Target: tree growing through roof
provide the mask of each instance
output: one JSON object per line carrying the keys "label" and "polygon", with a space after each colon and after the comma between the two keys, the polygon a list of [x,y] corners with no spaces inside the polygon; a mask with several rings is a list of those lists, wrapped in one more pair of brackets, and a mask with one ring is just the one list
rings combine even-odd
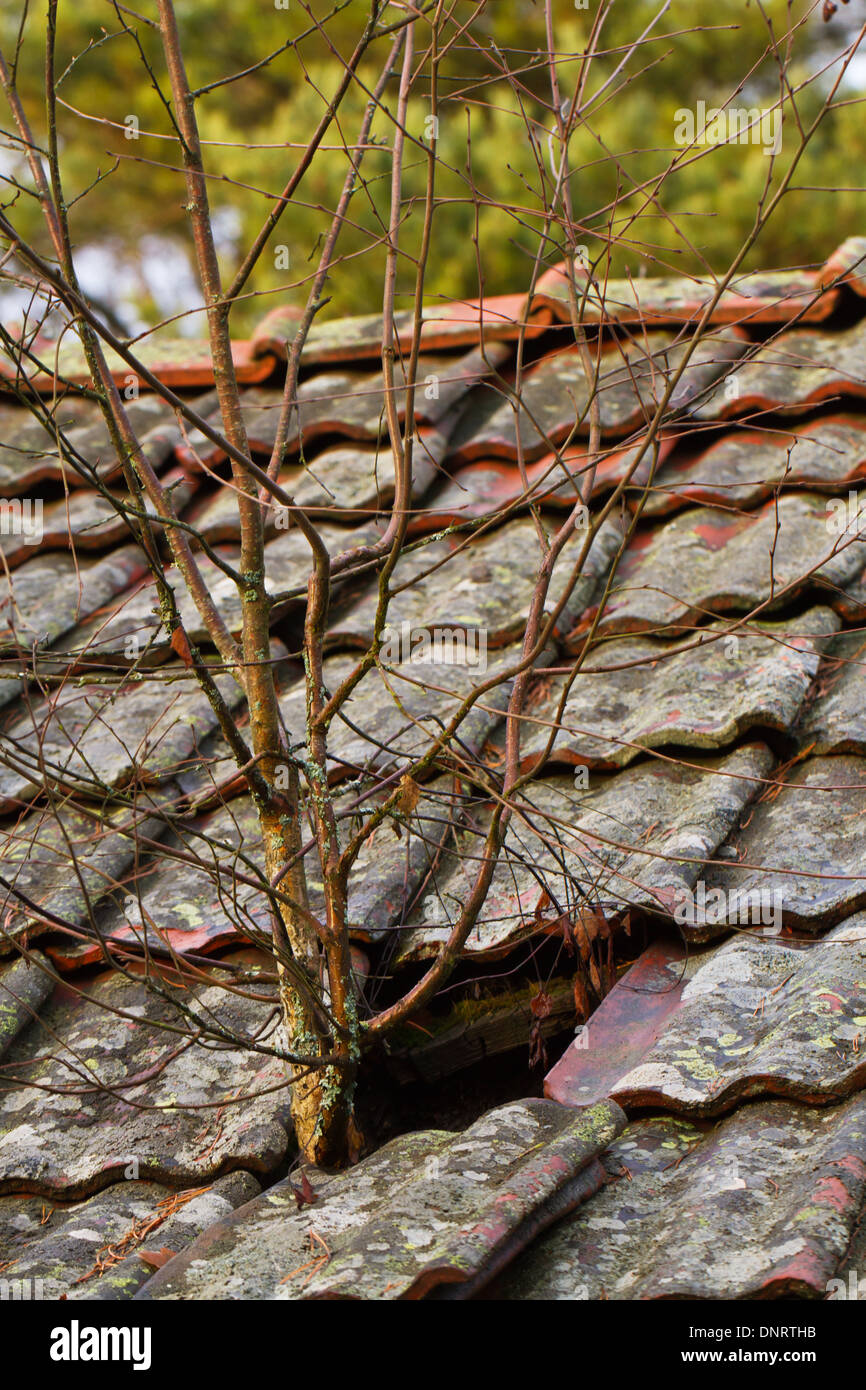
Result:
{"label": "tree growing through roof", "polygon": [[[697,126],[680,144],[645,152],[639,181],[627,154],[598,147],[611,181],[603,207],[585,208],[571,147],[596,137],[599,113],[635,90],[664,47],[682,41],[665,3],[622,38],[622,8],[607,0],[584,10],[582,50],[563,53],[557,37],[563,10],[544,0],[545,52],[502,55],[486,1],[371,4],[348,49],[336,47],[329,30],[346,12],[301,4],[309,37],[330,47],[342,75],[322,97],[319,123],[271,153],[277,189],[231,190],[265,202],[260,230],[235,266],[221,263],[213,209],[223,188],[219,149],[201,138],[202,113],[216,84],[191,81],[199,39],[181,24],[172,0],[157,0],[152,14],[107,2],[105,29],[82,54],[64,52],[62,5],[49,0],[44,35],[44,113],[34,126],[18,83],[21,54],[36,22],[24,4],[17,46],[0,57],[15,159],[0,214],[4,279],[30,295],[23,326],[2,336],[14,368],[6,384],[57,441],[66,467],[113,508],[147,562],[165,641],[160,651],[199,683],[234,765],[197,802],[146,797],[147,763],[132,749],[127,774],[111,782],[83,751],[74,775],[46,748],[42,724],[4,749],[5,765],[24,772],[61,820],[59,806],[100,813],[144,854],[163,852],[207,875],[240,933],[271,953],[282,1030],[244,1038],[179,997],[159,958],[188,980],[206,969],[196,954],[159,944],[135,870],[106,886],[131,890],[139,931],[120,948],[102,932],[81,846],[66,837],[63,852],[88,904],[84,923],[41,910],[11,873],[4,886],[23,914],[97,943],[114,970],[144,957],[150,986],[174,1001],[188,1040],[254,1048],[287,1064],[298,1148],[315,1165],[341,1164],[354,1147],[352,1108],[358,1069],[386,1036],[409,1021],[447,986],[486,907],[496,913],[504,873],[535,883],[525,934],[555,930],[576,954],[578,1012],[584,1016],[612,979],[609,925],[601,909],[608,870],[561,810],[533,800],[533,783],[549,758],[572,688],[593,645],[618,563],[651,496],[661,450],[694,393],[715,388],[749,344],[717,326],[717,308],[791,190],[801,160],[827,119],[845,106],[842,83],[863,33],[805,77],[793,72],[820,19],[818,7],[756,6],[747,22],[764,33],[761,69],[777,74],[764,175],[740,249],[724,270],[711,265],[690,326],[659,355],[637,317],[615,331],[602,329],[611,258],[625,247],[663,271],[675,264],[635,237],[635,226],[651,209],[666,237],[694,254],[700,232],[666,212],[666,191],[684,165],[720,153]],[[160,130],[138,130],[131,154],[148,178],[147,141],[171,140],[197,266],[220,419],[159,379],[140,340],[130,340],[81,286],[74,251],[78,202],[102,199],[111,218],[111,170],[95,171],[91,186],[68,188],[63,165],[75,121],[96,116],[66,109],[63,81],[109,40],[137,56],[163,113]],[[385,269],[370,296],[381,316],[382,484],[371,514],[340,543],[325,502],[303,504],[284,481],[295,454],[305,460],[304,348],[318,324],[359,201],[372,209]],[[492,206],[532,240],[512,364],[506,371],[495,316],[485,310],[485,248],[476,234],[465,252],[477,260],[479,345],[471,357],[425,372],[425,288],[444,198],[458,196],[475,215]],[[454,654],[467,629],[446,613],[414,610],[433,657],[416,668],[401,639],[404,593],[448,593],[448,574],[519,510],[529,513],[533,580],[519,631],[493,633],[491,667],[467,661],[468,680],[456,680]],[[520,486],[504,500],[464,507],[431,534],[417,487],[420,472],[435,476],[444,456],[417,417],[454,383],[487,376],[514,424]],[[436,950],[409,987],[360,979],[352,954],[352,895],[365,853],[414,830],[427,858],[394,926],[403,927],[425,893],[440,899]],[[267,458],[252,434],[232,341],[232,314],[253,295],[267,257],[287,267],[289,288],[307,301],[283,327],[286,371]],[[140,387],[173,410],[188,460],[234,498],[240,550],[229,559],[185,511],[183,479],[166,480],[152,461],[133,408]],[[532,367],[536,289],[555,262],[576,366],[572,417],[565,431],[551,426],[525,386]],[[480,111],[502,102],[535,170],[522,205],[503,206],[473,171],[473,128]],[[287,264],[293,206],[316,204],[316,160],[328,143],[341,149],[347,172],[336,206],[320,209],[321,234],[298,271]],[[77,400],[98,402],[126,491],[121,497],[74,444],[62,411]],[[12,672],[56,714],[88,653],[74,650],[53,665],[19,639]],[[256,813],[261,860],[226,834],[190,829],[190,813],[206,804],[230,810],[240,781]],[[290,721],[283,682],[288,663],[272,629],[288,603],[302,599],[302,719]],[[412,737],[391,760],[374,723],[357,729],[349,702],[371,679]],[[122,670],[95,663],[108,693],[179,676],[176,667],[154,666],[152,643]],[[614,452],[601,440],[606,391],[626,388],[639,403],[638,421]],[[335,611],[348,595],[368,603],[351,636],[358,654],[331,677]],[[271,564],[293,532],[306,543],[306,583],[274,590]],[[580,628],[550,717],[533,715],[533,696],[557,672],[556,639]],[[42,328],[56,318],[81,344],[89,381],[82,387]],[[459,163],[438,148],[442,111],[465,107],[465,140]],[[304,74],[304,34],[257,63]],[[765,138],[763,121],[750,118],[719,136],[721,148]],[[17,212],[27,202],[42,209],[45,239],[22,236]],[[239,884],[253,890],[270,913],[270,930],[237,900]],[[340,764],[339,732],[349,729],[367,748]],[[445,903],[442,861],[458,862],[458,894]],[[442,694],[431,719],[416,714],[414,692]],[[490,714],[504,718],[504,747],[484,743]],[[363,94],[359,129],[347,129],[343,109]],[[722,106],[724,121],[738,108],[742,74]],[[447,438],[461,427],[443,408],[436,427]],[[251,67],[219,79],[241,89]],[[6,922],[5,933],[26,956],[30,947]],[[262,989],[241,972],[232,989]],[[455,53],[470,75],[454,84]]]}

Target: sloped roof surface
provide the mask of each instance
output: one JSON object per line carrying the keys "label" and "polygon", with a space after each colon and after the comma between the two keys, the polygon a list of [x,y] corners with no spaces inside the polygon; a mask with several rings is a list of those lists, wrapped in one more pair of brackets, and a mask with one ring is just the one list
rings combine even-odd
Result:
{"label": "sloped roof surface", "polygon": [[[820,268],[739,276],[710,313],[710,333],[675,381],[658,444],[634,467],[649,420],[680,369],[716,286],[687,277],[576,284],[599,380],[600,457],[589,458],[590,396],[573,333],[565,268],[546,271],[533,294],[426,307],[415,387],[416,431],[410,547],[397,566],[391,622],[414,631],[447,625],[495,672],[514,664],[539,563],[536,523],[555,524],[575,502],[582,477],[599,507],[623,484],[537,667],[523,723],[522,766],[535,769],[465,956],[483,965],[573,926],[568,948],[587,964],[593,934],[615,932],[631,970],[595,981],[579,1012],[583,1027],[548,1072],[547,1098],[497,1109],[459,1136],[433,1131],[399,1138],[338,1177],[310,1174],[317,1200],[299,1205],[291,1177],[257,1197],[292,1149],[287,1095],[273,1054],[275,985],[265,969],[268,920],[255,898],[263,862],[255,817],[207,702],[167,644],[146,564],[107,499],[67,464],[52,420],[101,485],[123,492],[98,410],[69,389],[86,378],[75,341],[33,346],[50,371],[23,383],[7,362],[0,385],[0,494],[42,508],[41,536],[4,525],[0,543],[0,876],[0,978],[0,1276],[48,1278],[71,1297],[131,1297],[149,1272],[134,1253],[150,1243],[188,1252],[150,1278],[142,1297],[468,1296],[487,1286],[509,1298],[821,1297],[846,1260],[866,1199],[866,674],[866,556],[857,519],[866,467],[866,238],[852,238]],[[375,537],[394,492],[381,367],[381,315],[314,324],[305,349],[283,487],[316,514],[330,547],[345,550]],[[361,854],[348,905],[360,971],[379,960],[406,976],[437,951],[466,895],[467,862],[492,806],[456,783],[447,759],[425,785],[400,840],[385,826]],[[473,663],[431,658],[371,670],[332,729],[330,775],[336,785],[371,769],[396,778],[478,680]],[[230,565],[239,550],[237,514],[219,450],[144,388],[130,408],[150,459],[187,519]],[[303,679],[293,638],[303,612],[308,548],[271,516],[267,551],[282,711],[289,734],[303,731]],[[235,354],[251,447],[267,454],[275,440],[293,312],[278,303]],[[370,640],[376,591],[374,577],[337,588],[326,639],[325,681],[333,687]],[[220,428],[210,362],[200,345],[155,337],[145,365]],[[481,700],[461,729],[461,748],[497,767],[509,685]],[[129,962],[144,943],[164,959],[185,952],[200,972],[192,991],[167,971],[155,994],[136,965],[112,977],[104,953]],[[217,1020],[224,1047],[202,1053],[180,1047],[170,1022],[183,1011]],[[213,558],[201,557],[219,611],[234,632],[242,610],[235,585]],[[191,842],[234,867],[235,895],[227,903],[185,852]],[[552,576],[550,608],[563,591],[584,539],[579,531]],[[497,1031],[481,1013],[465,1022],[466,1058]],[[575,1022],[570,983],[549,990],[553,1020]],[[258,980],[255,1002],[216,989],[222,979]],[[100,1252],[75,1242],[78,1218],[106,1240]],[[26,393],[42,392],[42,425],[24,407]],[[412,339],[408,312],[395,325],[402,351]],[[179,588],[191,636],[206,636]],[[78,847],[81,875],[68,873],[68,844]],[[500,510],[478,533],[465,525]]]}

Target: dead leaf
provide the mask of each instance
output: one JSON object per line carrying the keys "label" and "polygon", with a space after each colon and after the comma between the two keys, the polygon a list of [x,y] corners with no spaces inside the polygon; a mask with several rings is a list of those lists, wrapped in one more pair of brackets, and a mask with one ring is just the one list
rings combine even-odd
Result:
{"label": "dead leaf", "polygon": [[552,1011],[552,1000],[550,995],[542,990],[540,990],[530,998],[530,1006],[532,1014],[535,1018],[540,1020],[549,1016]]}
{"label": "dead leaf", "polygon": [[572,935],[579,949],[581,960],[585,965],[590,958],[592,949],[590,936],[586,926],[579,913],[572,924]]}
{"label": "dead leaf", "polygon": [[312,1186],[306,1173],[302,1170],[300,1174],[300,1180],[301,1184],[300,1188],[293,1186],[295,1185],[290,1183],[298,1211],[306,1205],[312,1205],[318,1200],[318,1196]]}
{"label": "dead leaf", "polygon": [[409,814],[415,810],[420,796],[420,789],[418,785],[407,773],[401,777],[398,787],[396,805],[403,814]]}
{"label": "dead leaf", "polygon": [[182,661],[188,669],[194,665],[190,645],[184,630],[181,627],[177,627],[173,632],[170,639],[170,644],[172,648]]}
{"label": "dead leaf", "polygon": [[589,974],[592,985],[597,995],[602,996],[604,993],[601,980],[594,959],[589,959]]}
{"label": "dead leaf", "polygon": [[534,913],[534,921],[536,925],[540,924],[545,912],[551,904],[551,900],[547,890],[543,890],[536,905]]}
{"label": "dead leaf", "polygon": [[174,1257],[177,1252],[167,1247],[163,1247],[157,1251],[139,1250],[137,1253],[139,1258],[151,1268],[157,1270],[163,1267],[168,1261]]}
{"label": "dead leaf", "polygon": [[582,908],[578,914],[579,919],[585,929],[590,940],[594,940],[600,937],[604,938],[609,935],[609,926],[603,911],[599,908]]}
{"label": "dead leaf", "polygon": [[580,973],[575,976],[573,989],[576,1012],[581,1022],[586,1021],[591,1011],[590,1000],[586,982],[583,975]]}
{"label": "dead leaf", "polygon": [[541,1028],[541,1020],[536,1020],[531,1026],[529,1038],[529,1068],[540,1066],[547,1068],[547,1052]]}

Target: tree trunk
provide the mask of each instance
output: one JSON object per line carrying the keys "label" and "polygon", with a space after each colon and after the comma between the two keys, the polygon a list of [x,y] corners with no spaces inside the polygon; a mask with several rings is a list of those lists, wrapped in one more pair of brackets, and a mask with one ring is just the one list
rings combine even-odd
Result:
{"label": "tree trunk", "polygon": [[[324,1168],[342,1166],[348,1160],[352,1121],[352,1105],[360,1051],[360,1030],[351,959],[345,959],[339,941],[326,941],[324,956],[313,924],[287,903],[281,903],[278,930],[284,934],[281,945],[310,981],[309,994],[300,989],[294,973],[277,957],[282,1012],[289,1050],[312,1059],[330,1058],[337,1059],[312,1070],[300,1064],[292,1064],[291,1109],[298,1147],[304,1161]],[[297,769],[290,765],[288,793],[281,807],[259,810],[268,878],[273,883],[286,864],[294,861],[279,885],[299,908],[308,909],[305,873],[300,854],[301,834]],[[323,1007],[316,1008],[316,999],[323,999]]]}

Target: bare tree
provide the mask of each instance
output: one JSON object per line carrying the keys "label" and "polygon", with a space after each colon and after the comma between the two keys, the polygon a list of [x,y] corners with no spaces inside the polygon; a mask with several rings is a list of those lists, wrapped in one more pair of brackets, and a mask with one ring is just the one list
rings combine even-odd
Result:
{"label": "bare tree", "polygon": [[[222,428],[147,366],[141,347],[80,284],[75,257],[75,202],[66,187],[60,130],[64,71],[58,71],[59,0],[47,0],[43,119],[34,130],[18,85],[18,51],[0,57],[20,173],[8,180],[0,220],[4,279],[32,296],[24,328],[2,339],[14,367],[7,387],[56,438],[66,466],[99,493],[122,521],[151,574],[169,648],[200,686],[234,761],[235,773],[210,790],[210,804],[229,808],[240,776],[255,809],[262,848],[261,864],[218,834],[190,833],[182,812],[101,777],[83,754],[74,775],[44,748],[44,727],[34,713],[35,746],[5,747],[4,762],[30,778],[47,801],[106,813],[106,833],[121,826],[145,853],[158,844],[154,821],[181,838],[161,851],[209,876],[241,931],[272,954],[284,1036],[244,1042],[286,1062],[299,1149],[313,1164],[340,1164],[353,1148],[352,1099],[359,1066],[379,1040],[431,1001],[451,978],[503,862],[515,863],[522,835],[562,864],[567,897],[547,875],[537,929],[559,924],[577,945],[585,1009],[611,982],[610,925],[598,917],[598,896],[565,863],[571,825],[533,801],[532,786],[554,744],[572,688],[594,643],[618,565],[653,494],[661,447],[681,415],[694,366],[709,364],[708,391],[757,346],[719,334],[717,311],[788,194],[817,130],[843,98],[840,84],[862,36],[806,80],[792,77],[793,46],[816,11],[786,12],[781,33],[767,13],[763,62],[775,65],[779,93],[769,113],[784,132],[785,145],[770,153],[752,227],[723,274],[708,265],[696,317],[662,362],[649,350],[639,318],[606,336],[619,311],[607,301],[612,256],[624,245],[666,270],[665,257],[634,239],[634,226],[648,209],[667,224],[666,189],[681,169],[714,153],[699,137],[653,152],[652,174],[634,178],[634,161],[599,145],[614,191],[604,207],[585,208],[572,151],[594,141],[598,113],[656,63],[660,41],[675,45],[679,36],[663,30],[668,2],[624,44],[605,45],[613,0],[586,12],[583,52],[560,51],[556,7],[545,0],[546,51],[517,60],[488,38],[486,0],[392,4],[373,0],[348,58],[331,46],[342,75],[291,172],[274,163],[282,188],[232,275],[221,267],[210,204],[220,160],[199,135],[199,109],[211,89],[192,87],[173,0],[157,0],[154,18],[106,3],[114,34],[135,48],[166,113],[201,289]],[[474,179],[472,136],[488,82],[507,98],[536,175],[524,206],[502,209],[534,242],[513,371],[506,372],[484,304],[483,254],[477,238],[480,344],[472,370],[489,379],[515,414],[521,490],[419,540],[412,488],[427,445],[416,423],[428,266],[435,252],[437,218],[455,195],[439,193],[443,177],[476,212],[497,199]],[[298,392],[305,342],[320,313],[359,199],[371,199],[364,168],[389,127],[390,196],[375,242],[381,250],[381,371],[393,495],[378,531],[369,526],[350,548],[335,548],[318,508],[298,503],[278,481],[304,430]],[[535,574],[523,632],[480,677],[453,687],[447,663],[440,675],[451,704],[436,733],[415,721],[416,748],[395,771],[371,756],[354,781],[334,784],[329,755],[334,729],[351,716],[347,702],[372,671],[401,710],[414,676],[389,645],[395,596],[439,574],[519,509],[530,512],[537,551],[523,561]],[[409,827],[414,823],[430,857],[424,887],[434,887],[442,854],[464,857],[466,891],[435,956],[411,987],[376,1007],[353,963],[348,903],[360,853],[383,827]],[[343,152],[346,175],[336,204],[323,218],[317,257],[295,287],[307,293],[288,352],[282,402],[269,460],[253,457],[232,347],[232,313],[256,292],[257,269],[329,141]],[[189,451],[202,439],[230,462],[221,484],[236,500],[241,549],[231,563],[183,513],[183,490],[154,468],[118,379],[118,366],[172,409]],[[526,400],[524,385],[533,338],[530,310],[543,274],[560,262],[581,378],[570,434],[554,437]],[[300,588],[274,596],[265,541],[275,522],[300,532],[309,550],[302,647],[305,705],[301,740],[287,727],[280,701],[283,655],[271,632],[278,600],[298,599]],[[553,639],[576,620],[570,607],[588,576],[600,582],[542,746],[526,761],[526,730],[538,732],[532,692],[558,674]],[[642,418],[627,441],[628,462],[607,490],[598,481],[613,451],[602,442],[602,414],[611,350],[642,404]],[[325,675],[333,600],[375,584],[370,638],[334,686]],[[59,407],[81,399],[98,401],[125,485],[122,499],[75,449]],[[83,388],[65,375],[40,328],[57,317],[82,346],[90,382]],[[20,643],[14,667],[55,715],[68,686]],[[506,735],[501,763],[465,735],[473,716],[487,709],[504,715]],[[464,163],[459,168],[439,151],[439,123],[459,108],[465,115]],[[442,70],[456,49],[480,72],[470,100],[442,85]],[[92,913],[89,924],[53,922],[101,944],[107,961],[120,970],[135,946],[107,941]],[[758,610],[677,642],[671,654],[751,628]],[[44,216],[46,247],[19,233],[16,207],[35,198]],[[239,1039],[187,1008],[186,1033],[236,1045]],[[199,979],[206,964],[194,954],[165,951],[172,969]],[[236,901],[239,884],[253,891],[270,914],[271,930]],[[531,429],[544,444],[545,470],[527,463],[524,435]],[[215,598],[214,584],[224,576],[238,595],[235,618]],[[347,133],[344,111],[360,92],[363,114],[353,139]],[[434,835],[437,803],[444,823],[455,813],[466,835]],[[329,21],[304,4],[311,33],[328,43]],[[24,912],[39,912],[10,874],[5,886]],[[157,686],[166,671],[135,661],[133,672]],[[108,667],[101,675],[108,693],[131,678]],[[406,192],[408,167],[423,170],[423,191]],[[445,559],[426,547],[446,536],[452,543]],[[678,225],[679,244],[696,254],[690,229]],[[107,198],[110,185],[101,176],[87,196]],[[144,931],[139,952],[153,958],[153,942]],[[81,847],[66,845],[73,874]],[[287,54],[302,74],[301,45]],[[427,113],[422,130],[413,124],[421,102]],[[158,62],[144,36],[160,41]],[[169,989],[157,970],[151,987]],[[409,286],[410,309],[397,310]]]}

